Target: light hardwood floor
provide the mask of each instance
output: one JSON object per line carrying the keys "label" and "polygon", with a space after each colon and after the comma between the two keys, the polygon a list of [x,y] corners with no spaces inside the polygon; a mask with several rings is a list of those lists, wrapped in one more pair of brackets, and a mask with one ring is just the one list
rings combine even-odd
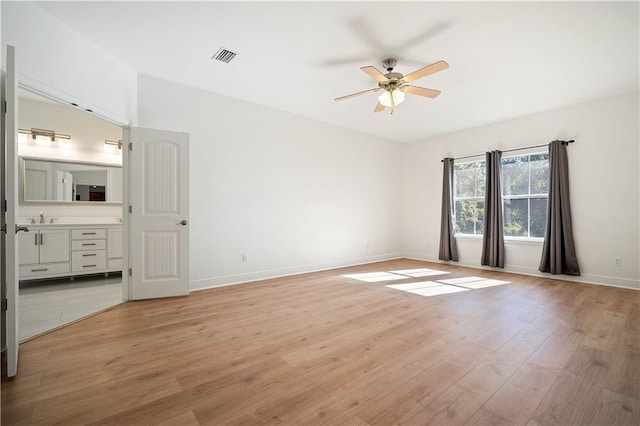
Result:
{"label": "light hardwood floor", "polygon": [[[397,260],[196,292],[189,297],[127,303],[21,345],[18,377],[2,382],[2,424],[151,424],[155,425],[224,424],[429,424],[446,425],[469,424],[568,425],[573,424],[640,425],[640,292],[408,260]],[[472,276],[499,281],[460,280],[460,290],[449,294],[441,281]],[[407,270],[423,268],[449,272],[445,275],[412,276]],[[402,270],[406,275],[358,275]],[[402,287],[405,291],[386,285],[426,282]]]}

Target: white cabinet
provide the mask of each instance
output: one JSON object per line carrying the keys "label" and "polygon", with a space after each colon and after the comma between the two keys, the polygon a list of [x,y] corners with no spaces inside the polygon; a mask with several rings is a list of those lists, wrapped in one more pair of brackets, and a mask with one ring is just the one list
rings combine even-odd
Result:
{"label": "white cabinet", "polygon": [[69,272],[70,266],[69,233],[69,229],[35,229],[30,232],[19,234],[19,260],[20,278],[46,276],[52,274],[59,274]]}
{"label": "white cabinet", "polygon": [[111,228],[107,229],[107,233],[108,247],[107,251],[108,261],[108,268],[122,270],[122,256],[123,236],[122,227],[117,228]]}
{"label": "white cabinet", "polygon": [[122,225],[63,225],[30,225],[30,232],[18,234],[20,272],[20,279],[48,278],[120,271],[122,267]]}

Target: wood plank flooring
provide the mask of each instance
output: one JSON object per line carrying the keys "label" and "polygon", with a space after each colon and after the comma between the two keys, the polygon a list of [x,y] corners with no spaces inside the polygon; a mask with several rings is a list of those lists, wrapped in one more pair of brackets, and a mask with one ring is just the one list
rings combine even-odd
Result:
{"label": "wood plank flooring", "polygon": [[[108,311],[22,344],[18,377],[2,380],[2,424],[241,425],[264,424],[390,425],[394,424],[635,425],[640,424],[640,295],[638,291],[560,281],[402,259],[196,292],[189,297],[126,303]],[[343,275],[412,270],[420,267],[449,273],[445,275],[415,276],[401,275],[399,280],[365,281]],[[458,292],[429,296],[449,290],[439,281],[473,276],[483,280],[457,286]],[[385,286],[420,282],[402,290]]]}

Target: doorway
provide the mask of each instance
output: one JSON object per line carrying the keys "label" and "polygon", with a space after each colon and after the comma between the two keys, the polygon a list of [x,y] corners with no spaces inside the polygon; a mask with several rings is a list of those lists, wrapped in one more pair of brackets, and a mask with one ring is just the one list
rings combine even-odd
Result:
{"label": "doorway", "polygon": [[[122,155],[122,128],[105,120],[20,87],[18,92],[19,102],[18,126],[19,184],[18,221],[33,228],[29,234],[21,234],[25,241],[19,245],[19,341],[23,341],[122,303],[124,296],[122,274],[122,200],[123,190]],[[52,229],[63,234],[61,246],[56,248],[56,253],[65,253],[65,257],[54,259],[43,259],[43,242],[36,236]],[[84,239],[78,231],[83,229],[93,236]],[[33,258],[24,254],[32,250],[40,251]],[[40,180],[30,181],[30,176],[41,176]],[[50,178],[42,178],[43,174],[49,173]],[[120,244],[120,254],[114,251]]]}

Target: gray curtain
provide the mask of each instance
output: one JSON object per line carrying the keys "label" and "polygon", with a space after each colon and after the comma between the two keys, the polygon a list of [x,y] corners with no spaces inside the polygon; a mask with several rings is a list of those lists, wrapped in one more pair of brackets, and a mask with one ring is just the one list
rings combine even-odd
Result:
{"label": "gray curtain", "polygon": [[501,193],[501,159],[502,153],[499,151],[486,152],[486,177],[483,243],[482,247],[481,264],[487,266],[504,268],[505,256],[503,229],[502,204]]}
{"label": "gray curtain", "polygon": [[458,261],[458,257],[455,236],[455,229],[453,219],[453,182],[454,162],[454,158],[445,158],[443,161],[443,185],[442,196],[441,219],[441,226],[440,237],[439,254],[438,258],[441,260],[447,260]]}
{"label": "gray curtain", "polygon": [[569,191],[569,182],[567,148],[567,143],[562,141],[552,141],[549,146],[549,190],[546,229],[541,262],[539,268],[540,272],[550,272],[551,274],[580,275],[573,235]]}

